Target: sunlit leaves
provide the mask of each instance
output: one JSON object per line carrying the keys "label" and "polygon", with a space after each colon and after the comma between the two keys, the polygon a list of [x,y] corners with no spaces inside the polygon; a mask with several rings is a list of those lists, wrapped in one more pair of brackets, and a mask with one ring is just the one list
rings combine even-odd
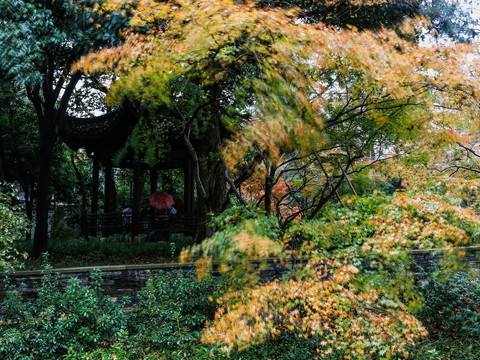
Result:
{"label": "sunlit leaves", "polygon": [[382,358],[390,358],[399,353],[408,354],[407,347],[413,345],[416,339],[426,334],[421,324],[399,304],[392,301],[384,301],[381,292],[371,289],[364,291],[357,290],[349,284],[354,279],[358,269],[351,265],[345,266],[335,261],[328,261],[321,265],[309,264],[314,266],[307,275],[300,279],[291,279],[284,282],[277,280],[241,292],[231,293],[224,298],[225,307],[220,308],[213,323],[208,325],[202,339],[207,342],[221,343],[227,348],[245,348],[276,337],[283,332],[291,332],[316,339],[318,353],[322,358],[335,352],[343,358],[368,359],[378,355]]}
{"label": "sunlit leaves", "polygon": [[[407,20],[395,31],[383,28],[375,32],[331,27],[320,24],[307,24],[299,20],[296,10],[259,7],[256,3],[224,1],[209,2],[191,1],[131,3],[117,0],[107,3],[106,9],[118,11],[120,7],[130,7],[133,12],[132,26],[122,46],[102,51],[81,60],[76,66],[87,72],[114,71],[122,78],[111,88],[110,101],[114,105],[126,97],[152,108],[177,106],[173,94],[181,93],[181,83],[194,82],[204,89],[206,96],[214,88],[220,88],[223,96],[220,104],[230,110],[221,114],[226,127],[238,134],[228,143],[225,155],[230,163],[237,163],[252,145],[267,150],[275,157],[294,148],[321,149],[328,141],[329,136],[323,130],[332,106],[345,109],[345,114],[355,115],[354,109],[360,109],[364,118],[373,120],[372,132],[396,120],[387,131],[402,132],[405,128],[415,129],[417,133],[429,126],[428,131],[438,132],[450,125],[451,118],[445,123],[442,108],[454,109],[456,119],[471,118],[476,110],[476,92],[478,78],[473,75],[478,65],[468,55],[472,50],[459,45],[449,48],[423,48],[406,41],[407,36],[424,24],[425,20]],[[362,1],[360,5],[368,6],[380,3]],[[420,111],[406,111],[417,107]]]}
{"label": "sunlit leaves", "polygon": [[[480,223],[472,208],[458,206],[459,202],[473,204],[480,185],[474,181],[440,179],[430,182],[420,181],[407,192],[399,192],[391,196],[376,194],[362,198],[354,197],[346,202],[346,208],[335,208],[325,212],[315,221],[298,223],[283,237],[288,246],[295,236],[297,243],[303,243],[301,251],[294,253],[300,262],[289,265],[285,256],[283,278],[259,283],[258,271],[267,268],[252,266],[252,258],[281,254],[278,240],[267,241],[259,235],[259,224],[267,224],[263,218],[237,223],[234,227],[226,226],[224,230],[191,251],[183,253],[197,258],[199,270],[211,270],[204,265],[217,264],[220,272],[225,273],[231,284],[236,282],[237,287],[232,287],[222,299],[215,320],[208,324],[202,338],[206,343],[220,343],[226,349],[242,349],[272,340],[285,333],[293,333],[316,340],[318,354],[323,358],[334,354],[342,358],[368,359],[376,357],[386,359],[397,357],[408,358],[410,348],[427,333],[414,314],[421,308],[422,298],[415,288],[411,265],[411,250],[428,247],[443,248],[444,265],[451,266],[464,254],[460,251],[453,251],[454,247],[473,244],[478,240]],[[256,231],[250,224],[256,224]]]}

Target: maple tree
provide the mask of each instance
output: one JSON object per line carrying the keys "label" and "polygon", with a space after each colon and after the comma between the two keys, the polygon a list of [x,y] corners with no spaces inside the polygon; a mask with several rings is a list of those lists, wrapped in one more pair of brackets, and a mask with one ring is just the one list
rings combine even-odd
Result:
{"label": "maple tree", "polygon": [[[202,338],[205,343],[220,343],[226,349],[241,350],[264,342],[273,341],[284,333],[292,333],[315,340],[319,358],[365,359],[374,358],[408,358],[410,350],[417,341],[428,335],[426,331],[415,315],[422,305],[422,299],[415,285],[412,270],[419,271],[412,262],[411,250],[436,248],[443,258],[439,266],[443,269],[462,269],[466,266],[460,260],[470,246],[477,241],[480,225],[474,206],[480,185],[478,181],[436,177],[432,180],[421,180],[411,184],[410,190],[388,196],[378,193],[363,197],[345,198],[345,208],[333,206],[323,210],[322,216],[310,221],[299,222],[282,234],[269,218],[248,216],[244,221],[236,222],[228,213],[218,233],[202,243],[182,252],[183,261],[196,260],[200,277],[209,276],[213,265],[224,277],[229,290],[218,302],[220,306],[214,321],[208,323]],[[263,270],[271,271],[272,264],[267,261],[273,255],[288,271],[282,273],[282,278],[261,282],[259,276]],[[297,250],[293,256],[288,250],[293,241]],[[467,205],[458,206],[467,200]]]}
{"label": "maple tree", "polygon": [[[299,2],[299,8],[291,7],[295,2],[255,2],[182,0],[163,2],[113,0],[105,4],[105,11],[128,5],[134,10],[123,45],[93,53],[78,61],[75,68],[93,74],[113,71],[119,78],[111,86],[107,100],[113,106],[127,99],[145,106],[148,119],[169,124],[189,150],[195,165],[200,222],[206,222],[208,212],[220,213],[224,208],[226,188],[225,171],[236,177],[230,184],[244,205],[249,199],[261,203],[268,214],[282,213],[282,207],[294,212],[286,216],[290,223],[298,216],[310,219],[282,230],[273,218],[246,212],[230,215],[232,223],[222,228],[214,218],[220,231],[182,254],[184,261],[196,259],[200,274],[208,274],[215,262],[232,282],[214,321],[208,325],[203,337],[204,342],[221,342],[228,348],[243,348],[289,332],[319,339],[318,352],[327,355],[334,352],[333,343],[343,358],[381,358],[408,357],[408,347],[427,334],[413,314],[419,303],[408,268],[411,248],[426,246],[450,248],[471,244],[478,228],[475,215],[426,190],[415,194],[398,194],[388,198],[344,201],[345,209],[334,208],[332,218],[322,223],[318,215],[329,217],[326,205],[349,176],[388,158],[419,159],[433,149],[464,140],[464,125],[469,127],[478,113],[478,59],[471,44],[459,44],[422,46],[417,42],[429,21],[422,17],[398,18],[387,27],[372,23],[372,27],[348,25],[352,17],[334,17],[340,5],[365,10],[390,5],[390,1],[329,1]],[[306,266],[290,270],[283,281],[258,283],[258,270],[266,269],[268,256],[288,257],[294,239],[297,256],[307,255]],[[326,14],[310,21],[302,4],[317,4]],[[243,198],[248,179],[258,184]],[[314,233],[301,238],[311,224]],[[463,189],[479,185],[453,185]],[[409,6],[406,14],[415,13]]]}
{"label": "maple tree", "polygon": [[[348,26],[348,18],[343,23],[344,29],[320,22],[306,23],[303,10],[276,7],[275,3],[239,2],[221,1],[210,4],[198,1],[152,2],[129,3],[124,1],[109,1],[104,8],[113,11],[122,6],[131,6],[134,14],[123,45],[91,54],[77,63],[76,68],[91,73],[114,72],[120,77],[110,88],[108,100],[112,105],[121,103],[125,98],[142,103],[159,122],[170,121],[188,148],[195,163],[199,202],[200,222],[204,224],[209,212],[218,213],[223,209],[225,200],[225,166],[217,151],[221,147],[230,172],[241,179],[242,173],[237,166],[248,158],[265,159],[271,164],[269,171],[279,166],[292,151],[300,151],[300,158],[319,157],[316,167],[326,167],[325,188],[309,198],[322,199],[302,209],[317,212],[335,193],[347,174],[358,171],[365,163],[354,168],[355,163],[371,154],[381,157],[378,148],[396,148],[397,153],[407,152],[427,132],[432,139],[437,136],[454,140],[455,133],[444,134],[451,120],[441,108],[456,112],[456,119],[471,119],[476,109],[476,92],[478,79],[475,75],[477,60],[468,57],[471,50],[467,45],[420,47],[414,41],[425,21],[408,19],[398,23],[391,29],[381,27],[373,32]],[[362,2],[352,1],[350,5],[363,7],[387,5],[385,1]],[[323,8],[334,12],[338,4],[326,1]],[[266,196],[266,210],[271,207]],[[343,172],[339,171],[338,162],[342,164]],[[246,164],[248,170],[256,167]]]}

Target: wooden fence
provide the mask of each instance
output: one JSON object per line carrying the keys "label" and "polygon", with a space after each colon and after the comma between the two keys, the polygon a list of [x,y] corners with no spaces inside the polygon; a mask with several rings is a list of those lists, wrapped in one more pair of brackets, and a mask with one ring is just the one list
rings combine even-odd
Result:
{"label": "wooden fence", "polygon": [[93,213],[87,215],[89,234],[100,233],[106,233],[110,234],[127,232],[128,233],[133,231],[136,233],[148,233],[152,231],[167,231],[173,233],[194,233],[196,230],[196,222],[194,217],[188,217],[177,214],[167,214],[157,215],[152,219],[150,216],[140,217],[136,224],[133,223],[131,214],[117,213]]}

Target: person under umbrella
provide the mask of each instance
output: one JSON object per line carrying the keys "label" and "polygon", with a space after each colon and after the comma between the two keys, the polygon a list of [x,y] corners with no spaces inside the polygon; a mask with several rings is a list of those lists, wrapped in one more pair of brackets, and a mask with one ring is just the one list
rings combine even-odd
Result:
{"label": "person under umbrella", "polygon": [[[161,211],[165,216],[167,210],[169,214],[176,214],[177,212],[173,206],[175,202],[172,195],[162,190],[154,193],[149,196],[149,205]],[[162,231],[162,240],[168,241],[170,234],[168,230]],[[147,237],[147,241],[152,241],[153,239],[157,239],[157,234],[151,232]]]}

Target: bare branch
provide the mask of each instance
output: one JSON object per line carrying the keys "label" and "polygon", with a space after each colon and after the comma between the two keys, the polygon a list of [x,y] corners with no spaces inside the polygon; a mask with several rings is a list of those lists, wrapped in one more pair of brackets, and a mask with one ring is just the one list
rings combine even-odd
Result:
{"label": "bare branch", "polygon": [[195,177],[195,178],[197,182],[199,194],[203,199],[203,200],[207,200],[208,196],[202,181],[200,177],[199,162],[197,154],[194,147],[188,138],[184,133],[183,136],[183,141],[192,158],[193,162]]}
{"label": "bare branch", "polygon": [[231,190],[235,195],[243,206],[248,206],[247,202],[246,202],[238,191],[234,183],[230,177],[229,178],[228,167],[224,159],[222,157],[222,161],[224,164],[226,169],[225,172],[225,177],[227,181],[230,186]]}
{"label": "bare branch", "polygon": [[472,153],[474,156],[479,157],[480,157],[480,155],[477,153],[472,149],[464,145],[460,142],[457,142],[458,145],[462,148],[466,150],[468,151],[466,152]]}

